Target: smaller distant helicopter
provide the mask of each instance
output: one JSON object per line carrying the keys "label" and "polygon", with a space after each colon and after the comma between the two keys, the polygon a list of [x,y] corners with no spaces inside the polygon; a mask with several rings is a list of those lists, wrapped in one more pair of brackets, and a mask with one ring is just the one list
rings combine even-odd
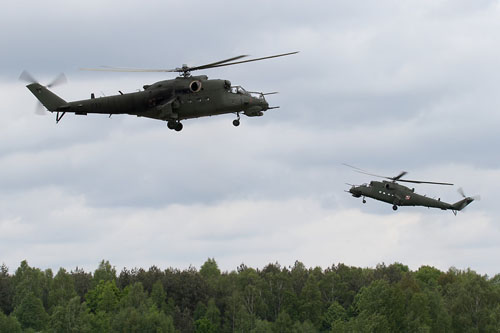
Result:
{"label": "smaller distant helicopter", "polygon": [[422,181],[417,180],[401,179],[408,173],[404,171],[394,177],[390,177],[382,176],[370,173],[356,167],[347,164],[343,164],[353,169],[357,172],[373,176],[388,179],[381,181],[372,181],[368,184],[364,184],[358,186],[350,184],[351,188],[346,192],[351,193],[354,198],[363,197],[362,203],[366,203],[366,197],[389,203],[393,205],[393,210],[396,211],[399,206],[421,206],[431,208],[438,208],[444,210],[451,210],[455,215],[475,200],[479,200],[479,196],[470,197],[466,196],[461,188],[457,190],[463,197],[463,199],[453,204],[447,203],[440,199],[435,199],[415,193],[415,188],[411,189],[397,182],[401,182],[423,184],[446,185],[454,185],[449,183]]}

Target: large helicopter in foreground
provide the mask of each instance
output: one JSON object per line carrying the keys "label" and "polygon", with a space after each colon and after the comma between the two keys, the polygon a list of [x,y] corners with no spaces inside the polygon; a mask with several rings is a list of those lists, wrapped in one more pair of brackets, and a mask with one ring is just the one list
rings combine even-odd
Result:
{"label": "large helicopter in foreground", "polygon": [[237,117],[233,122],[234,127],[240,125],[240,112],[249,117],[262,116],[264,111],[278,107],[270,107],[264,96],[277,92],[265,93],[247,91],[240,86],[232,86],[230,80],[210,79],[205,75],[191,76],[192,71],[233,65],[296,54],[296,52],[282,54],[247,60],[235,61],[248,56],[242,55],[204,65],[191,67],[184,65],[180,68],[170,69],[139,69],[106,67],[100,68],[83,68],[81,70],[123,72],[175,72],[180,73],[179,77],[143,86],[144,90],[125,94],[119,91],[119,95],[95,98],[94,92],[90,95],[90,99],[68,102],[51,92],[48,88],[65,81],[65,76],[60,76],[50,84],[46,86],[41,85],[29,74],[24,70],[19,79],[30,82],[27,87],[48,111],[56,113],[56,122],[59,122],[66,113],[73,113],[77,115],[98,114],[127,114],[167,121],[167,128],[177,131],[181,131],[183,127],[182,120],[223,114],[234,113]]}
{"label": "large helicopter in foreground", "polygon": [[368,184],[364,184],[358,186],[350,184],[351,188],[347,192],[351,193],[353,197],[363,197],[362,203],[366,203],[366,197],[385,202],[393,205],[393,210],[397,210],[399,206],[421,206],[431,208],[438,208],[444,210],[451,210],[455,215],[464,208],[479,197],[470,197],[466,196],[461,188],[457,190],[463,197],[463,199],[453,204],[447,203],[443,201],[439,198],[435,199],[415,193],[415,189],[407,187],[397,183],[400,182],[423,184],[446,185],[454,185],[449,183],[422,181],[417,180],[401,179],[408,173],[404,171],[394,177],[379,176],[350,165],[343,164],[352,168],[357,172],[381,178],[388,179],[381,181],[372,181]]}

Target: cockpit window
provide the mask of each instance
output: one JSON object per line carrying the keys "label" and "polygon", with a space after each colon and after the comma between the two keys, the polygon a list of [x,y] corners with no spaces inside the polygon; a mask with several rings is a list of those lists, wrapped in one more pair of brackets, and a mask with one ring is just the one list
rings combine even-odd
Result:
{"label": "cockpit window", "polygon": [[232,86],[229,91],[232,93],[237,94],[248,95],[248,91],[247,93],[246,90],[240,86]]}
{"label": "cockpit window", "polygon": [[262,99],[260,100],[265,100],[264,95],[264,94],[257,92],[252,92],[246,91],[243,87],[239,86],[231,86],[228,91],[230,92],[230,93],[243,95],[248,96],[255,98]]}

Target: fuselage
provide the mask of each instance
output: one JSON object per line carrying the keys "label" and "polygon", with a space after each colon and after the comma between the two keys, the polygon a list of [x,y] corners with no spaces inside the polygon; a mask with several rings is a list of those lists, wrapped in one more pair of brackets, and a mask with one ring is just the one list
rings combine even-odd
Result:
{"label": "fuselage", "polygon": [[369,184],[365,184],[358,186],[352,186],[349,192],[355,197],[367,197],[392,204],[395,206],[420,206],[438,208],[445,210],[448,209],[453,209],[453,205],[440,200],[431,198],[415,193],[414,189],[412,189],[394,182],[382,181],[373,181]]}
{"label": "fuselage", "polygon": [[103,114],[129,114],[141,117],[146,117],[168,121],[173,120],[179,120],[231,113],[241,112],[248,116],[261,116],[269,107],[263,95],[246,92],[243,88],[231,86],[230,81],[214,79],[208,80],[207,76],[196,76],[192,77],[181,77],[171,80],[160,81],[150,85],[145,85],[143,90],[137,92],[97,98],[92,94],[90,99],[68,102],[50,111],[67,112],[83,115],[92,113]]}

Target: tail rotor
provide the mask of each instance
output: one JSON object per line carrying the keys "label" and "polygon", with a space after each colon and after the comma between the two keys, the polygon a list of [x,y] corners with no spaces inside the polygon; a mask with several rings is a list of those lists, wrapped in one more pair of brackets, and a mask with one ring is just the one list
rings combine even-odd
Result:
{"label": "tail rotor", "polygon": [[[50,83],[45,86],[46,88],[50,88],[58,86],[67,83],[67,79],[64,73],[60,73],[57,77],[53,79]],[[25,70],[24,70],[19,77],[19,80],[29,83],[29,85],[34,84],[39,84],[38,80],[35,79],[30,73]],[[39,101],[36,106],[35,110],[35,114],[40,115],[47,115],[45,108],[40,101]]]}
{"label": "tail rotor", "polygon": [[470,196],[472,197],[466,196],[466,195],[463,189],[463,187],[462,189],[461,187],[457,189],[458,193],[465,199],[472,199],[472,201],[477,200],[481,200],[481,199],[480,195]]}

